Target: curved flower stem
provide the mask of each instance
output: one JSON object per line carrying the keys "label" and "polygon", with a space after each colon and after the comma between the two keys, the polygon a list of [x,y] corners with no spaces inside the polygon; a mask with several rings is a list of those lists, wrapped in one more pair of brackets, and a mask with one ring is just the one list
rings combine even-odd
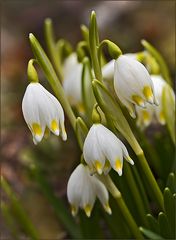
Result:
{"label": "curved flower stem", "polygon": [[136,239],[143,239],[143,237],[140,232],[138,227],[132,216],[127,207],[122,197],[120,192],[115,185],[112,180],[110,176],[108,175],[101,175],[103,176],[99,176],[99,178],[105,185],[116,201],[119,208],[124,218],[124,219],[128,225],[131,231]]}
{"label": "curved flower stem", "polygon": [[61,103],[69,119],[74,130],[75,130],[75,128],[76,118],[68,101],[66,97],[63,89],[61,84],[60,83],[52,65],[50,61],[46,55],[40,44],[33,34],[31,33],[29,36],[30,41],[33,52],[36,58],[36,59],[44,72],[56,96]]}
{"label": "curved flower stem", "polygon": [[61,69],[61,63],[60,59],[58,55],[57,47],[54,39],[54,35],[52,21],[51,19],[47,18],[45,21],[44,29],[46,42],[49,54],[53,63],[55,70],[58,76],[60,81],[62,82],[63,78],[63,75]]}
{"label": "curved flower stem", "polygon": [[101,59],[102,51],[103,47],[107,46],[108,48],[109,53],[113,59],[117,59],[121,54],[122,56],[122,52],[121,50],[116,44],[111,41],[107,39],[103,40],[99,45],[98,50],[98,57],[100,65],[101,67]]}
{"label": "curved flower stem", "polygon": [[139,162],[141,168],[143,173],[145,176],[150,186],[150,187],[149,191],[152,192],[153,195],[155,199],[159,205],[162,210],[164,210],[164,205],[163,196],[161,191],[153,175],[149,166],[145,157],[144,153],[143,152],[137,155]]}

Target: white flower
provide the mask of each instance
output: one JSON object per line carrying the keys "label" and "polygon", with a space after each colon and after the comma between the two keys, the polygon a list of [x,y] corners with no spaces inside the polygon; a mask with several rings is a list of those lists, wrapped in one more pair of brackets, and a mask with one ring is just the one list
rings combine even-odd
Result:
{"label": "white flower", "polygon": [[30,83],[27,88],[24,95],[22,103],[22,109],[24,117],[25,120],[33,136],[33,140],[35,144],[36,144],[41,141],[47,128],[51,130],[54,134],[58,136],[60,133],[60,128],[63,140],[66,140],[67,138],[64,125],[64,113],[62,107],[57,99],[51,94],[39,83]]}
{"label": "white flower", "polygon": [[[109,80],[113,79],[114,75],[114,66],[115,60],[113,59],[107,63],[102,67],[102,71],[103,79],[108,80]],[[124,56],[126,56],[132,59],[136,59],[135,60],[137,59],[137,54],[133,53],[127,53],[129,54],[124,54]]]}
{"label": "white flower", "polygon": [[151,122],[155,120],[155,118],[157,119],[160,124],[164,125],[165,123],[165,119],[163,111],[162,100],[162,94],[164,86],[167,85],[166,81],[159,75],[151,75],[151,77],[154,87],[155,95],[157,100],[159,104],[158,106],[152,105],[152,106],[148,104],[146,105],[146,109],[143,109],[139,107],[136,107],[137,117],[138,117],[137,122],[138,125],[142,127],[147,127]]}
{"label": "white flower", "polygon": [[111,167],[116,171],[117,171],[120,176],[122,175],[123,159],[123,157],[130,163],[133,165],[134,163],[130,157],[126,148],[124,144],[108,129],[101,124],[93,124],[89,131],[84,143],[83,150],[84,159],[89,166],[92,172],[97,171],[100,175],[103,171],[106,174],[110,171]]}
{"label": "white flower", "polygon": [[113,79],[114,73],[114,66],[115,60],[114,59],[112,60],[107,63],[102,67],[102,71],[103,79],[107,80],[111,79],[109,80]]}
{"label": "white flower", "polygon": [[90,174],[88,167],[82,164],[79,164],[70,176],[67,187],[67,194],[68,200],[71,205],[72,216],[73,215],[74,217],[77,213],[79,207],[83,209],[88,217],[90,217],[92,209],[96,199],[96,197],[98,197],[106,212],[110,213],[111,215],[111,209],[110,209],[108,201],[109,201],[109,197],[108,192],[104,184],[95,176]]}
{"label": "white flower", "polygon": [[83,66],[82,64],[78,62],[76,53],[72,53],[65,61],[64,64],[63,73],[64,71],[64,76],[63,87],[71,105],[80,105],[82,102],[81,82],[81,79]]}
{"label": "white flower", "polygon": [[115,91],[121,102],[126,106],[129,111],[130,115],[135,118],[134,109],[134,104],[145,108],[146,102],[153,104],[157,104],[155,97],[152,80],[151,79],[149,74],[143,64],[142,64],[136,60],[135,60],[130,57],[122,55],[115,61],[114,74],[114,85]]}

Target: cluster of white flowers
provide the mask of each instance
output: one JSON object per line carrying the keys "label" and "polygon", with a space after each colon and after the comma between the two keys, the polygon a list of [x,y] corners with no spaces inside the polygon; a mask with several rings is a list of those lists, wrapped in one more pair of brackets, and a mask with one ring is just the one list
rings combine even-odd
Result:
{"label": "cluster of white flowers", "polygon": [[[112,132],[100,123],[94,123],[90,129],[85,140],[83,148],[83,154],[86,165],[80,164],[72,173],[68,182],[67,193],[68,199],[71,205],[73,215],[75,216],[79,207],[85,210],[86,215],[89,217],[91,213],[96,197],[98,197],[106,211],[111,215],[111,210],[108,201],[108,192],[105,186],[96,176],[96,174],[107,174],[112,167],[121,177],[123,166],[123,157],[131,164],[134,164],[133,160],[131,159],[125,146]],[[138,124],[148,126],[153,117],[154,113],[160,123],[165,124],[165,119],[163,113],[161,99],[163,86],[167,83],[159,76],[150,76],[145,67],[141,63],[137,61],[135,55],[121,55],[117,60],[113,60],[103,67],[102,71],[104,80],[105,79],[114,77],[114,89],[119,99],[126,107],[132,117],[135,117],[135,107],[138,117]],[[61,105],[57,99],[51,94],[38,82],[33,82],[28,85],[25,93],[22,104],[23,115],[26,122],[33,135],[33,140],[35,144],[41,141],[46,131],[50,130],[57,136],[61,133],[63,140],[67,140],[64,124],[64,113]],[[71,105],[73,106],[82,104],[81,81],[82,69],[83,65],[77,61],[77,57],[74,52],[65,60],[64,67],[64,78],[63,87]]]}

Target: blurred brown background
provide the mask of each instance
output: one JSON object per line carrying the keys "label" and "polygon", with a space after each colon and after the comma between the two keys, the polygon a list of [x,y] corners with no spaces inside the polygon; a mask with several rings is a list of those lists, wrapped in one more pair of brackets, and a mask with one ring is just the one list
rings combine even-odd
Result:
{"label": "blurred brown background", "polygon": [[[47,17],[52,18],[57,38],[65,38],[75,46],[77,41],[81,40],[80,26],[82,23],[88,25],[90,12],[94,9],[96,12],[100,35],[101,39],[108,38],[117,43],[124,52],[133,52],[141,50],[140,40],[144,38],[153,44],[164,56],[173,76],[174,75],[175,61],[175,1],[48,1],[9,1],[1,1],[1,110],[1,126],[2,170],[2,174],[6,177],[25,203],[26,207],[29,211],[31,216],[44,236],[49,239],[53,238],[62,239],[66,234],[56,221],[49,208],[46,210],[47,203],[37,191],[26,175],[25,169],[26,151],[37,151],[41,157],[41,161],[49,179],[58,195],[64,196],[68,178],[75,161],[79,161],[77,147],[73,134],[67,121],[68,134],[69,138],[68,143],[60,143],[54,136],[49,139],[49,143],[45,142],[34,148],[29,131],[24,122],[21,110],[21,103],[24,92],[27,85],[26,68],[29,59],[32,58],[32,52],[29,45],[28,36],[30,32],[34,33],[44,47],[43,21]],[[9,239],[10,237],[8,230],[4,224],[2,235],[2,239]],[[53,151],[51,156],[50,152],[51,147]]]}

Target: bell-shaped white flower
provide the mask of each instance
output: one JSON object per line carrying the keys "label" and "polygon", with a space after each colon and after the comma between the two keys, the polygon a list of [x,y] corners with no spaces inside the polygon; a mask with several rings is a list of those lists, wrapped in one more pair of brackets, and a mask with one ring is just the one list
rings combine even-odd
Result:
{"label": "bell-shaped white flower", "polygon": [[142,108],[136,106],[137,117],[137,124],[141,127],[147,127],[153,120],[154,122],[156,118],[158,122],[163,125],[165,124],[165,118],[163,110],[162,99],[162,94],[164,86],[167,85],[166,81],[159,75],[151,75],[151,78],[153,83],[155,94],[158,104],[158,106],[152,105],[152,106],[148,104],[146,105],[146,109],[142,109]]}
{"label": "bell-shaped white flower", "polygon": [[83,66],[82,64],[78,62],[76,53],[73,53],[65,60],[63,70],[64,76],[63,87],[71,105],[73,106],[77,105],[76,106],[80,107],[82,103],[81,81],[81,79]]}
{"label": "bell-shaped white flower", "polygon": [[133,165],[134,163],[130,157],[126,148],[124,144],[108,129],[101,124],[93,124],[89,131],[84,143],[83,150],[84,159],[89,166],[92,172],[97,171],[101,175],[103,171],[106,174],[110,171],[111,167],[116,171],[117,171],[120,176],[122,175],[123,161],[123,157],[130,163]]}
{"label": "bell-shaped white flower", "polygon": [[78,210],[79,207],[83,209],[88,217],[90,217],[92,209],[96,199],[96,197],[98,197],[106,212],[110,213],[111,215],[111,210],[109,206],[109,197],[108,192],[105,186],[95,175],[91,175],[91,174],[88,167],[82,164],[79,164],[70,176],[67,187],[67,194],[68,200],[71,206],[72,215],[74,216],[77,214]]}
{"label": "bell-shaped white flower", "polygon": [[[114,75],[114,68],[115,60],[113,59],[107,63],[102,67],[102,71],[103,79],[108,80],[109,80],[113,79]],[[137,54],[133,53],[128,53],[123,55],[126,56],[132,59],[136,59],[135,60],[137,59]]]}
{"label": "bell-shaped white flower", "polygon": [[67,138],[64,125],[64,113],[61,105],[57,99],[51,94],[39,83],[30,83],[27,88],[24,95],[22,103],[22,109],[24,117],[25,120],[33,136],[33,140],[35,144],[36,144],[41,141],[44,135],[46,129],[50,129],[54,134],[58,136],[60,133],[60,129],[63,140],[66,140]]}
{"label": "bell-shaped white flower", "polygon": [[127,56],[122,55],[115,61],[114,70],[114,85],[115,91],[121,102],[126,106],[129,111],[130,115],[135,118],[134,109],[134,105],[139,105],[137,106],[145,107],[146,106],[146,102],[153,104],[157,104],[155,97],[153,85],[151,78],[148,72],[144,66],[144,65],[139,62],[138,61]]}

